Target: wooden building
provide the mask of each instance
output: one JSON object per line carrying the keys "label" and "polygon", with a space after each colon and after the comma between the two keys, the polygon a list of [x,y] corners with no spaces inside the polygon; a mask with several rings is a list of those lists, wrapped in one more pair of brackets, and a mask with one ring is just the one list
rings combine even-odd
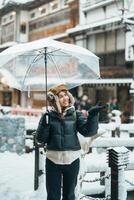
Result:
{"label": "wooden building", "polygon": [[[22,43],[30,41],[37,40],[43,38],[51,37],[55,39],[69,43],[74,43],[71,37],[69,37],[66,31],[71,28],[75,27],[79,22],[79,0],[40,0],[38,1],[34,0],[23,4],[19,4],[11,1],[0,8],[0,51],[3,51],[4,49],[17,43]],[[23,92],[24,93],[16,92],[16,90],[7,87],[1,80],[0,95],[0,104],[5,105],[5,98],[3,92],[7,91],[10,101],[10,105],[15,105],[19,104],[24,107],[29,104],[33,107],[40,107],[44,106],[44,97],[41,92],[31,92],[31,99],[27,100],[27,93]],[[13,98],[15,95],[19,95],[15,99]]]}
{"label": "wooden building", "polygon": [[133,51],[134,47],[134,35],[132,32],[134,21],[134,1],[129,1],[121,0],[123,1],[107,0],[80,0],[79,4],[80,18],[79,24],[80,25],[68,30],[68,34],[73,38],[76,44],[86,48],[95,53],[100,59],[100,66],[101,78],[105,80],[99,81],[94,82],[94,86],[89,82],[88,87],[86,84],[83,88],[83,92],[89,94],[88,96],[96,100],[108,101],[108,97],[113,97],[117,98],[121,105],[122,109],[127,100],[131,98],[130,92],[130,87],[134,74],[133,64],[134,60],[134,55]]}

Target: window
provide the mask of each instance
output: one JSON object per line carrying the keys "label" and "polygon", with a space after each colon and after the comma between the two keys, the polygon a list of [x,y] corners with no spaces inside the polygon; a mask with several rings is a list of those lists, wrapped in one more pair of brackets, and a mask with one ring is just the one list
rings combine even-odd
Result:
{"label": "window", "polygon": [[57,10],[58,8],[58,1],[54,1],[50,3],[51,11]]}
{"label": "window", "polygon": [[29,25],[29,30],[31,31],[35,31],[35,29],[43,28],[47,26],[49,27],[57,24],[60,25],[60,23],[62,23],[68,20],[69,19],[68,15],[69,17],[69,12],[65,12],[61,13],[57,13],[57,15],[54,14],[46,17],[47,16],[40,18],[40,20],[31,21],[31,23]]}
{"label": "window", "polygon": [[10,20],[14,19],[13,18],[13,15],[10,15]]}
{"label": "window", "polygon": [[6,23],[7,19],[5,16],[2,20],[3,23]]}
{"label": "window", "polygon": [[4,92],[2,93],[3,99],[2,105],[5,106],[11,106],[12,102],[12,93],[10,92]]}
{"label": "window", "polygon": [[100,60],[100,66],[103,67],[108,67],[106,66],[110,67],[123,66],[121,67],[125,66],[125,51],[123,50],[119,51],[117,51],[112,53],[102,54],[97,54],[100,59],[99,62]]}
{"label": "window", "polygon": [[41,15],[49,13],[48,12],[48,4],[44,5],[46,6],[42,6],[38,8],[39,14]]}
{"label": "window", "polygon": [[56,2],[54,5],[53,3],[52,10],[54,10],[58,8],[58,4]]}
{"label": "window", "polygon": [[14,22],[13,22],[9,24],[7,24],[2,26],[2,30],[1,37],[2,44],[6,42],[14,41]]}
{"label": "window", "polygon": [[34,24],[30,24],[29,29],[31,31],[37,29],[37,23],[32,23]]}
{"label": "window", "polygon": [[68,2],[68,0],[64,0],[64,4],[67,4]]}
{"label": "window", "polygon": [[20,26],[20,32],[24,34],[26,33],[26,23],[22,23]]}
{"label": "window", "polygon": [[41,10],[41,14],[45,14],[46,12],[46,8],[44,8]]}
{"label": "window", "polygon": [[122,51],[117,51],[116,58],[116,65],[119,66],[125,66],[125,50],[120,50]]}
{"label": "window", "polygon": [[35,16],[35,12],[34,12],[30,14],[30,18],[34,18]]}
{"label": "window", "polygon": [[110,66],[114,67],[116,65],[115,62],[115,55],[116,57],[115,53],[110,53],[106,54],[105,60],[105,64],[106,66]]}

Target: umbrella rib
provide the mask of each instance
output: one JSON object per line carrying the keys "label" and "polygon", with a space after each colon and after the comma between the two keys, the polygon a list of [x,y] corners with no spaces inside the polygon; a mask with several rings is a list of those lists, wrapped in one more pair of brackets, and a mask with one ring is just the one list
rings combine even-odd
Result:
{"label": "umbrella rib", "polygon": [[[57,55],[59,54],[55,55],[57,54],[52,54],[57,50],[50,52],[47,54],[54,56],[62,56],[66,57],[64,56],[68,57],[72,57],[73,56],[68,53],[65,53],[65,52],[61,50],[60,52],[64,54],[65,55]],[[60,49],[59,48],[59,50],[60,50]]]}
{"label": "umbrella rib", "polygon": [[60,49],[56,49],[54,50],[53,50],[47,53],[48,54],[54,53],[54,52],[62,50]]}
{"label": "umbrella rib", "polygon": [[51,59],[55,66],[58,74],[61,81],[62,83],[62,80],[60,72],[56,63],[56,62],[52,56],[48,55],[49,58]]}
{"label": "umbrella rib", "polygon": [[[58,51],[59,53],[59,51],[66,55],[68,57],[72,57],[72,55],[70,55],[70,54],[63,51],[61,50],[63,49],[58,48],[60,49],[56,49],[48,52],[47,55],[60,56],[52,53],[54,53]],[[63,56],[62,54],[61,56]]]}
{"label": "umbrella rib", "polygon": [[[18,55],[23,57],[26,56],[31,56],[29,57],[33,56],[34,56],[34,57],[38,55],[42,55],[43,57],[44,53],[44,52],[40,51],[44,49],[38,49],[38,51],[34,50],[36,51],[32,50],[34,51],[30,51],[31,53],[32,54],[28,53],[27,53],[23,55]],[[37,53],[38,53],[38,54],[37,55]]]}
{"label": "umbrella rib", "polygon": [[22,86],[24,86],[24,83],[29,72],[33,64],[34,63],[38,60],[39,56],[41,58],[40,56],[43,56],[41,55],[37,55],[33,60],[29,66],[25,74],[23,81]]}

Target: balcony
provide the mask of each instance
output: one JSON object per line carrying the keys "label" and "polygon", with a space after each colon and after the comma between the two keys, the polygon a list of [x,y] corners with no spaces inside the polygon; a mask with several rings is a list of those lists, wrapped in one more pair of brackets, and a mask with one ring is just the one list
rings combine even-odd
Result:
{"label": "balcony", "polygon": [[83,4],[81,0],[81,2],[82,10],[85,11],[91,10],[96,8],[99,7],[109,4],[115,1],[113,0],[85,0],[85,1]]}

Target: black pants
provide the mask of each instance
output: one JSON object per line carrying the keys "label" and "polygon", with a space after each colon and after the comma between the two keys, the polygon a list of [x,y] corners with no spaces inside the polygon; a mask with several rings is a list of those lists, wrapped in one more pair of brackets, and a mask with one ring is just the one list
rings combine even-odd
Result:
{"label": "black pants", "polygon": [[[79,163],[80,163],[79,159],[75,160],[74,162],[69,165],[62,165],[56,164],[51,161],[48,159],[46,159],[46,182],[47,196],[47,200],[60,200],[61,198],[61,185],[63,185],[63,195],[62,200],[75,200],[75,189],[77,182],[77,178],[79,170]],[[63,183],[62,181],[63,179]]]}

